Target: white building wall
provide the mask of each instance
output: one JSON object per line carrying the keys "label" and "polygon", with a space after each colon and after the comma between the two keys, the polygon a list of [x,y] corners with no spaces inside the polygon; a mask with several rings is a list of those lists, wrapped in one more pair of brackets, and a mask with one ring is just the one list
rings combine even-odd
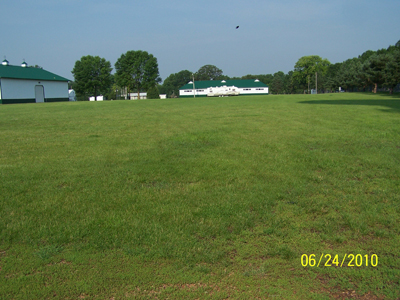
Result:
{"label": "white building wall", "polygon": [[[264,94],[268,93],[268,87],[264,87],[254,88],[255,87],[249,88],[239,88],[235,87],[236,90],[240,92],[240,95],[257,94]],[[205,88],[207,89],[196,89],[195,92],[195,96],[202,96],[206,95],[210,92],[210,88]],[[193,89],[187,89],[185,90],[180,90],[179,93],[180,96],[189,96],[193,97],[194,91],[193,93]]]}
{"label": "white building wall", "polygon": [[251,87],[253,88],[238,88],[238,91],[239,89],[241,95],[252,94],[263,94],[268,93],[268,87],[261,87],[257,88]]}
{"label": "white building wall", "polygon": [[[130,94],[130,99],[133,100],[137,100],[138,98],[138,93],[130,93],[129,96]],[[140,94],[140,99],[147,99],[147,92],[143,92],[141,93]]]}
{"label": "white building wall", "polygon": [[209,88],[205,88],[207,89],[196,89],[195,92],[193,92],[193,89],[181,90],[179,92],[180,96],[192,96],[192,98],[194,93],[195,93],[195,96],[206,96],[209,91]]}
{"label": "white building wall", "polygon": [[45,98],[69,98],[68,87],[68,82],[54,81],[45,81],[45,84],[43,84],[45,92]]}
{"label": "white building wall", "polygon": [[[101,95],[96,97],[96,101],[103,101],[104,100],[104,96]],[[90,96],[92,97],[89,97],[89,101],[95,101],[95,97],[94,96]]]}
{"label": "white building wall", "polygon": [[35,99],[35,85],[43,85],[44,89],[45,98],[68,98],[68,82],[54,81],[28,80],[24,79],[15,79],[1,78],[1,85],[2,99]]}

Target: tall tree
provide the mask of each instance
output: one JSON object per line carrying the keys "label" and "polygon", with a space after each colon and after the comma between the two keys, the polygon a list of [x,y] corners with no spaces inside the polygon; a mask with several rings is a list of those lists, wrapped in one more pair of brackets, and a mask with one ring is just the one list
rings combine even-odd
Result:
{"label": "tall tree", "polygon": [[270,86],[271,93],[276,94],[282,94],[286,93],[285,88],[285,75],[282,71],[278,71],[280,72],[277,72],[273,75],[274,77]]}
{"label": "tall tree", "polygon": [[89,96],[93,96],[97,99],[96,97],[101,94],[105,95],[109,90],[112,83],[112,78],[111,74],[112,68],[110,62],[98,56],[93,56],[89,55],[87,56],[83,56],[80,60],[76,61],[75,65],[71,73],[74,75],[74,83],[73,88],[77,94],[78,98],[83,98],[87,100]]}
{"label": "tall tree", "polygon": [[171,74],[164,80],[163,85],[164,90],[169,98],[172,94],[179,95],[179,88],[186,84],[190,81],[192,80],[192,72],[191,72],[187,70],[183,70],[177,73]]}
{"label": "tall tree", "polygon": [[315,73],[319,73],[325,75],[328,67],[330,63],[327,59],[323,59],[315,54],[311,56],[304,56],[299,59],[295,65],[294,68],[293,78],[298,81],[301,86],[305,89],[307,88],[309,82],[311,82],[311,87],[315,81],[313,78],[315,78]]}
{"label": "tall tree", "polygon": [[216,80],[220,79],[220,76],[222,76],[223,71],[215,66],[213,65],[203,65],[195,74],[195,80],[201,81],[204,80]]}
{"label": "tall tree", "polygon": [[377,91],[378,85],[382,85],[385,81],[385,72],[386,66],[389,60],[389,54],[374,54],[369,57],[367,61],[365,61],[362,68],[363,74],[367,80],[367,82],[374,86],[373,91],[375,94]]}
{"label": "tall tree", "polygon": [[154,87],[150,87],[147,91],[147,99],[160,99],[158,87],[157,89],[157,86],[152,86]]}
{"label": "tall tree", "polygon": [[337,76],[337,82],[338,86],[342,87],[346,90],[350,89],[350,88],[354,89],[356,87],[360,87],[360,86],[364,87],[369,83],[365,79],[362,72],[362,66],[360,58],[353,58],[345,61],[341,64]]}
{"label": "tall tree", "polygon": [[388,55],[388,61],[384,70],[384,74],[385,80],[384,85],[388,87],[390,91],[390,94],[393,94],[393,90],[400,82],[400,49],[397,49],[399,50],[393,52]]}
{"label": "tall tree", "polygon": [[132,90],[137,90],[138,94],[138,99],[140,99],[140,89],[147,89],[155,86],[159,82],[161,82],[161,78],[159,77],[159,73],[157,59],[153,55],[141,50],[135,51],[131,50],[122,55],[115,64],[116,74],[116,83],[120,86],[127,87],[129,91]]}
{"label": "tall tree", "polygon": [[337,63],[329,65],[326,75],[325,86],[326,89],[332,92],[333,91],[337,89],[338,89],[339,86],[338,77],[339,76],[342,63]]}
{"label": "tall tree", "polygon": [[115,99],[116,99],[116,90],[118,89],[115,83],[115,76],[113,73],[111,76],[111,83],[107,93],[106,96],[108,100]]}
{"label": "tall tree", "polygon": [[293,71],[289,71],[288,74],[285,75],[285,80],[287,91],[287,93],[291,94],[295,94],[296,93],[298,88],[297,81],[296,82],[293,78]]}

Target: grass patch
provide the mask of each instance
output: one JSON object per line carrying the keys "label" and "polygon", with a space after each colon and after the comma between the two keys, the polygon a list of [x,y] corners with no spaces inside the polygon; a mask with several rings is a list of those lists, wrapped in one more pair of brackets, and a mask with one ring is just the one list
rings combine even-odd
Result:
{"label": "grass patch", "polygon": [[[393,299],[400,298],[400,237],[400,166],[400,98],[382,95],[340,93],[321,95],[257,96],[250,97],[121,101],[3,105],[0,110],[0,212],[0,287],[0,298],[70,298],[199,299],[254,298],[329,299],[340,295]],[[302,267],[301,256],[322,253],[342,256],[346,254],[379,255],[378,267]]]}

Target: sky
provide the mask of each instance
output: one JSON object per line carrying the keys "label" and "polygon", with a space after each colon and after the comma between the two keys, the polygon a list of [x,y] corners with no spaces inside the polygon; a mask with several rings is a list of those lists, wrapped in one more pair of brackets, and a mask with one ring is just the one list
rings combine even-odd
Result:
{"label": "sky", "polygon": [[157,58],[160,76],[164,81],[170,74],[185,70],[195,72],[202,66],[210,64],[220,68],[224,75],[240,77],[249,74],[273,74],[279,71],[287,72],[293,70],[296,62],[302,56],[317,55],[335,64],[360,55],[365,51],[386,48],[400,40],[400,0],[394,0],[277,0],[273,1],[265,0],[212,0],[191,1],[171,0],[167,1],[155,0],[92,0],[81,1],[73,0],[38,0],[34,1],[0,0],[1,18],[0,59],[6,58],[11,65],[20,65],[24,59],[30,65],[38,65],[53,73],[73,80],[72,70],[77,60],[86,55],[99,56],[111,62],[112,68],[120,56],[130,50],[144,50]]}

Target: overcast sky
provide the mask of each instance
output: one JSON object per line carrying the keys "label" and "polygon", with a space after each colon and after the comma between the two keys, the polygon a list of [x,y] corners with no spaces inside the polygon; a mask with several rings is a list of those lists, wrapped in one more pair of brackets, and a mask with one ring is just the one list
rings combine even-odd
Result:
{"label": "overcast sky", "polygon": [[60,1],[50,0],[23,1],[19,0],[0,0],[0,24],[1,28],[0,49],[1,61],[5,55],[11,65],[19,65],[24,58],[29,65],[39,65],[49,71],[73,80],[72,70],[76,61],[87,55],[99,56],[110,61],[113,67],[118,58],[129,50],[144,50],[154,55],[158,60],[160,75],[163,80],[171,74],[186,69],[195,73],[202,65],[211,64],[223,70],[223,75],[240,76],[248,74],[272,74],[278,71],[290,72],[299,58],[306,55],[318,55],[334,63],[358,56],[367,50],[376,50],[393,45],[400,39],[400,0],[277,0],[273,1],[265,0],[212,0],[191,1],[171,0],[167,1],[155,0],[130,1],[126,0],[89,0],[85,1],[67,0]]}

